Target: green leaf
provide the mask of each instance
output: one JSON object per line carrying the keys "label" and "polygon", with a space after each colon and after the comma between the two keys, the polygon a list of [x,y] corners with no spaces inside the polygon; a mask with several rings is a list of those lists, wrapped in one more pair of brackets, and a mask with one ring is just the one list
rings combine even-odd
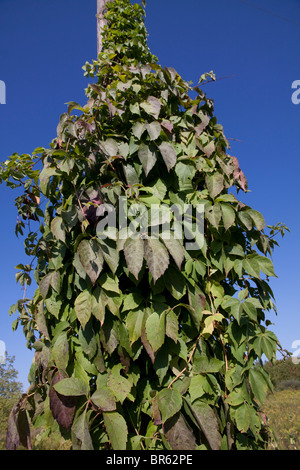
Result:
{"label": "green leaf", "polygon": [[225,296],[224,299],[221,304],[222,308],[224,309],[237,320],[238,324],[240,321],[243,311],[243,305],[240,301],[239,299],[231,297],[232,296]]}
{"label": "green leaf", "polygon": [[163,142],[159,147],[160,152],[167,167],[168,171],[174,167],[176,163],[177,159],[176,152],[172,144],[168,142]]}
{"label": "green leaf", "polygon": [[197,285],[193,286],[189,286],[188,293],[189,303],[192,308],[189,311],[193,320],[194,324],[199,332],[200,327],[200,323],[202,319],[203,315],[203,311],[205,307],[206,303],[206,299],[205,295]]}
{"label": "green leaf", "polygon": [[114,352],[118,345],[120,340],[119,335],[119,319],[118,321],[114,321],[109,317],[107,318],[106,318],[104,323],[100,331],[100,340],[106,352],[110,355]]}
{"label": "green leaf", "polygon": [[239,211],[238,213],[238,217],[241,223],[248,231],[252,230],[253,226],[253,221],[248,212],[248,211],[243,210],[245,211]]}
{"label": "green leaf", "polygon": [[132,128],[132,132],[134,136],[135,136],[139,139],[140,139],[142,135],[146,128],[146,127],[145,123],[137,121],[138,122],[135,122]]}
{"label": "green leaf", "polygon": [[113,274],[115,274],[119,264],[119,251],[118,251],[116,246],[116,242],[107,238],[103,240],[99,238],[98,243],[100,244],[101,248],[101,252],[104,259],[106,263],[107,263]]}
{"label": "green leaf", "polygon": [[128,435],[128,430],[126,422],[121,414],[117,412],[113,411],[114,412],[103,412],[104,424],[110,440],[113,450],[126,450],[126,447]]}
{"label": "green leaf", "polygon": [[241,390],[240,389],[236,389],[227,396],[226,401],[229,405],[233,406],[237,406],[241,405],[245,402],[245,398]]}
{"label": "green leaf", "polygon": [[51,222],[51,231],[56,239],[62,241],[64,244],[65,242],[65,230],[63,220],[61,217],[57,216]]}
{"label": "green leaf", "polygon": [[137,291],[133,292],[129,293],[131,294],[124,295],[123,300],[123,306],[122,311],[124,312],[129,310],[133,310],[139,307],[143,300],[143,296],[138,292]]}
{"label": "green leaf", "polygon": [[256,306],[250,301],[255,299],[247,299],[242,303],[243,309],[250,319],[256,322],[257,320],[257,313]]}
{"label": "green leaf", "polygon": [[182,406],[182,398],[180,392],[176,390],[166,388],[159,391],[157,395],[157,401],[163,423],[164,423],[178,412],[179,412]]}
{"label": "green leaf", "polygon": [[140,238],[128,238],[124,245],[124,253],[126,261],[127,266],[129,270],[137,280],[143,265],[144,255],[144,241]]}
{"label": "green leaf", "polygon": [[107,304],[106,296],[99,286],[97,286],[93,293],[91,297],[91,311],[93,315],[98,319],[102,327],[105,317],[105,308]]}
{"label": "green leaf", "polygon": [[90,279],[93,285],[95,284],[102,270],[104,261],[102,252],[99,244],[96,240],[92,239],[93,240],[89,240],[83,239],[80,243],[77,249],[77,253],[78,253],[81,264],[85,272]]}
{"label": "green leaf", "polygon": [[259,212],[255,210],[251,209],[249,209],[248,208],[247,213],[251,218],[254,224],[258,230],[263,230],[265,227],[265,221],[263,215]]}
{"label": "green leaf", "polygon": [[205,356],[196,356],[194,360],[193,367],[193,372],[198,374],[199,373],[203,374],[210,373],[215,373],[219,372],[222,367],[224,366],[224,362],[216,358]]}
{"label": "green leaf", "polygon": [[158,119],[160,113],[161,105],[159,99],[153,96],[150,96],[147,100],[140,103],[140,107],[143,108],[146,113],[151,115]]}
{"label": "green leaf", "polygon": [[119,284],[118,282],[118,278],[109,273],[106,273],[102,275],[99,280],[99,284],[101,285],[101,288],[107,291],[117,293],[115,294],[120,294]]}
{"label": "green leaf", "polygon": [[263,404],[267,395],[268,391],[268,385],[264,377],[260,371],[259,369],[253,368],[249,370],[249,380],[251,389],[255,398],[262,404]]}
{"label": "green leaf", "polygon": [[160,122],[154,121],[150,123],[146,122],[146,129],[149,135],[151,141],[154,140],[156,140],[160,135],[161,131],[161,127],[159,123]]}
{"label": "green leaf", "polygon": [[56,293],[53,293],[51,297],[46,299],[45,302],[46,309],[47,309],[49,313],[50,313],[55,316],[58,320],[62,305],[62,300],[58,297]]}
{"label": "green leaf", "polygon": [[270,361],[275,357],[277,349],[277,343],[278,341],[275,335],[273,337],[272,332],[268,331],[263,331],[257,336],[253,342],[253,348],[259,357],[263,355],[261,354],[265,354],[266,356]]}
{"label": "green leaf", "polygon": [[163,244],[161,243],[159,239],[153,238],[149,238],[144,240],[144,250],[145,258],[147,262],[149,269],[153,277],[154,282],[164,274],[169,265],[169,255],[167,250]]}
{"label": "green leaf", "polygon": [[174,298],[178,300],[179,300],[185,295],[186,291],[186,282],[185,278],[181,273],[181,272],[170,267],[164,277],[164,282],[166,287]]}
{"label": "green leaf", "polygon": [[82,350],[86,356],[90,359],[94,358],[95,355],[97,351],[97,341],[94,329],[93,328],[92,323],[93,322],[89,321],[84,330],[81,326],[79,329],[78,336],[78,340],[82,349]]}
{"label": "green leaf", "polygon": [[242,261],[242,265],[244,269],[249,275],[259,279],[260,277],[260,267],[258,262],[256,258],[247,257]]}
{"label": "green leaf", "polygon": [[258,256],[254,259],[258,262],[260,270],[265,274],[268,276],[275,277],[276,277],[276,274],[275,274],[273,262],[268,258],[263,256]]}
{"label": "green leaf", "polygon": [[190,381],[189,388],[189,392],[191,399],[192,404],[195,400],[196,400],[200,398],[206,393],[205,390],[205,384],[207,381],[206,377],[203,375],[199,374],[197,375],[193,375],[193,376]]}
{"label": "green leaf", "polygon": [[92,312],[92,298],[88,290],[86,290],[81,293],[78,296],[75,301],[74,307],[78,318],[83,329],[84,329],[91,316]]}
{"label": "green leaf", "polygon": [[177,343],[179,324],[178,318],[176,314],[173,310],[169,310],[166,315],[166,335],[170,338],[176,343]]}
{"label": "green leaf", "polygon": [[113,366],[111,370],[108,375],[107,381],[107,385],[111,391],[112,391],[116,398],[116,400],[121,402],[121,405],[130,393],[132,386],[131,382],[127,378],[123,377],[120,373],[123,368],[122,364],[118,364]]}
{"label": "green leaf", "polygon": [[207,218],[211,225],[215,227],[217,230],[219,227],[222,216],[222,213],[220,204],[215,204],[211,206],[206,208],[205,209],[205,213]]}
{"label": "green leaf", "polygon": [[54,360],[56,365],[59,370],[66,370],[69,360],[69,343],[67,338],[67,334],[63,331],[57,338],[53,346],[51,355]]}
{"label": "green leaf", "polygon": [[106,386],[101,386],[101,389],[97,389],[91,397],[92,402],[103,411],[105,412],[114,411],[116,410],[116,403],[114,395],[112,391]]}
{"label": "green leaf", "polygon": [[174,237],[171,233],[167,236],[162,234],[161,238],[166,247],[174,260],[179,269],[180,269],[185,257],[185,250],[180,240],[174,238]]}
{"label": "green leaf", "polygon": [[141,144],[138,150],[138,156],[144,170],[146,177],[154,166],[157,160],[157,159],[155,151],[151,150],[150,147],[145,144]]}
{"label": "green leaf", "polygon": [[60,273],[57,271],[55,271],[51,273],[50,280],[51,287],[58,293],[60,293],[61,285],[61,280]]}
{"label": "green leaf", "polygon": [[251,418],[250,411],[250,407],[248,404],[244,403],[236,408],[234,412],[234,417],[237,427],[241,432],[246,433],[250,426],[250,416]]}
{"label": "green leaf", "polygon": [[88,386],[83,380],[73,377],[69,377],[71,378],[65,378],[58,382],[54,385],[55,390],[60,394],[66,396],[88,396],[89,391]]}
{"label": "green leaf", "polygon": [[89,428],[87,420],[87,413],[85,410],[83,413],[79,415],[75,421],[72,426],[72,431],[75,435],[78,440],[81,441],[81,450],[93,450],[93,446],[91,437],[89,432]]}
{"label": "green leaf", "polygon": [[165,340],[166,326],[165,312],[160,316],[157,312],[153,312],[148,318],[146,322],[146,332],[147,338],[154,352],[156,352],[163,344]]}
{"label": "green leaf", "polygon": [[126,327],[128,331],[129,337],[131,344],[132,344],[140,338],[142,329],[144,316],[144,312],[140,310],[136,310],[128,313],[126,320]]}
{"label": "green leaf", "polygon": [[110,138],[105,141],[100,141],[102,148],[107,155],[111,157],[119,155],[118,154],[118,143],[114,139]]}
{"label": "green leaf", "polygon": [[48,167],[44,167],[40,174],[40,189],[43,194],[47,196],[47,191],[49,180],[51,177],[57,175],[57,170],[54,168]]}
{"label": "green leaf", "polygon": [[233,208],[228,204],[221,203],[220,206],[221,206],[222,216],[223,221],[225,230],[228,230],[230,227],[234,225],[235,221],[235,212]]}
{"label": "green leaf", "polygon": [[184,162],[180,161],[176,164],[175,168],[175,172],[178,178],[179,188],[181,191],[190,190],[193,188],[192,181],[196,173],[196,170],[194,164],[190,162]]}
{"label": "green leaf", "polygon": [[213,199],[221,193],[221,192],[224,188],[224,176],[220,173],[215,173],[211,174],[207,174],[205,178],[206,185],[209,192],[209,194]]}

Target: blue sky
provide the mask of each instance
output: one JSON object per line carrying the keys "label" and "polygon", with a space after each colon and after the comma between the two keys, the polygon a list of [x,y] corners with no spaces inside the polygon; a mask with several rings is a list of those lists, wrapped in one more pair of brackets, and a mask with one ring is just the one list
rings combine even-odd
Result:
{"label": "blue sky", "polygon": [[[267,224],[284,223],[292,230],[283,240],[279,239],[280,247],[275,252],[273,259],[278,278],[270,282],[276,297],[278,316],[270,314],[269,319],[276,324],[272,327],[284,348],[294,352],[293,341],[300,341],[300,323],[298,293],[299,286],[298,269],[300,262],[298,241],[300,225],[299,214],[300,136],[300,106],[292,103],[292,83],[300,78],[299,54],[300,34],[300,0],[215,0],[211,2],[199,0],[148,0],[146,21],[150,48],[163,66],[172,66],[187,80],[196,85],[201,74],[213,70],[217,78],[228,77],[205,86],[205,93],[215,101],[215,113],[224,130],[232,145],[229,153],[237,157],[248,179],[250,193],[239,198],[264,214]],[[6,83],[6,105],[0,105],[0,162],[13,153],[30,153],[38,146],[47,146],[56,135],[56,127],[60,116],[66,109],[65,103],[71,100],[85,104],[84,90],[88,82],[83,75],[82,66],[96,57],[96,0],[26,0],[0,0],[0,79]],[[15,283],[16,264],[27,262],[23,249],[23,241],[14,236],[16,216],[13,191],[1,185],[2,219],[0,233],[0,292],[1,300],[0,323],[0,340],[5,342],[8,354],[15,356],[15,366],[25,387],[33,353],[26,348],[22,330],[13,333],[10,326],[14,318],[8,316],[9,307],[23,295],[20,286]]]}

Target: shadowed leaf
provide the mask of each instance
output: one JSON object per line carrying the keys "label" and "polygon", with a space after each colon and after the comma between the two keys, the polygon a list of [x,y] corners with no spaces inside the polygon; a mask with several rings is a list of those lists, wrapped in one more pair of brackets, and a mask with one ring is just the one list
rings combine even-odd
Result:
{"label": "shadowed leaf", "polygon": [[68,430],[69,430],[72,424],[75,412],[76,404],[76,398],[72,396],[65,396],[60,394],[54,389],[54,385],[66,378],[66,375],[61,373],[62,372],[58,371],[52,375],[51,384],[49,392],[49,397],[50,409],[52,413],[54,418],[58,423],[61,426]]}

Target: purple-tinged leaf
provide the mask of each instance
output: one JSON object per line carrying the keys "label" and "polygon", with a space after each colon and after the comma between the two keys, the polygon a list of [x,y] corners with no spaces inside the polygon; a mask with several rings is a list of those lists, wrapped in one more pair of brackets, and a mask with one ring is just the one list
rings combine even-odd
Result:
{"label": "purple-tinged leaf", "polygon": [[238,160],[236,157],[232,157],[232,161],[233,159],[235,169],[234,170],[234,178],[239,185],[242,189],[243,191],[247,192],[248,184],[247,185],[247,180],[243,172],[240,168]]}
{"label": "purple-tinged leaf", "polygon": [[77,399],[73,396],[65,396],[60,394],[55,390],[54,385],[67,377],[66,374],[62,373],[61,371],[57,371],[52,375],[50,388],[49,393],[49,397],[50,409],[52,413],[55,420],[57,421],[59,425],[63,427],[67,430],[69,430],[72,424],[74,417]]}
{"label": "purple-tinged leaf", "polygon": [[22,397],[17,404],[14,405],[9,415],[8,419],[6,439],[6,450],[17,450],[21,446],[28,449],[31,449],[30,429],[28,420],[26,410],[23,406],[24,400]]}
{"label": "purple-tinged leaf", "polygon": [[178,413],[168,420],[166,422],[163,426],[164,435],[171,446],[173,450],[194,450],[196,446],[196,442],[194,434],[192,429],[189,425],[182,413]]}
{"label": "purple-tinged leaf", "polygon": [[171,143],[167,142],[163,142],[159,147],[160,152],[167,167],[168,171],[174,167],[176,163],[177,159],[176,152],[173,145]]}

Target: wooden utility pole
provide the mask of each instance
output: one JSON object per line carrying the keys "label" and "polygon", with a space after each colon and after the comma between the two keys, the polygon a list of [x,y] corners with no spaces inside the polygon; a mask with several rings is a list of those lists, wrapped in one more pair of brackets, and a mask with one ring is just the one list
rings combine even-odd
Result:
{"label": "wooden utility pole", "polygon": [[97,53],[99,54],[102,50],[102,33],[103,29],[106,24],[106,20],[104,19],[104,15],[106,8],[107,3],[113,0],[97,0]]}

